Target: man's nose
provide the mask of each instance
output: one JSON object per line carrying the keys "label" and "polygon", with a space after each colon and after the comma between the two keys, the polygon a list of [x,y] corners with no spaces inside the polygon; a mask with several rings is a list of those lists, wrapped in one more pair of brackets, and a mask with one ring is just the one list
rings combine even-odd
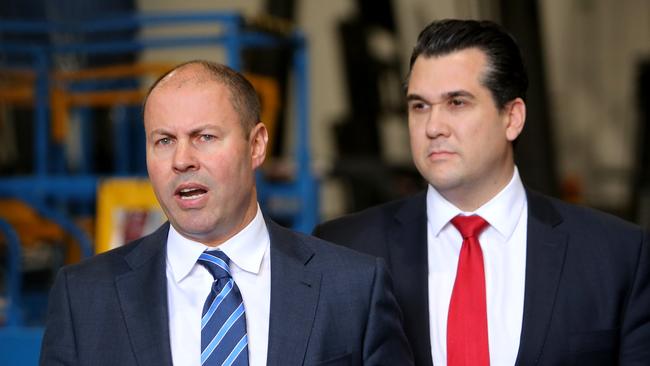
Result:
{"label": "man's nose", "polygon": [[198,169],[199,165],[198,160],[196,157],[193,147],[188,143],[179,141],[174,152],[173,161],[173,169],[178,172],[184,172],[192,170]]}
{"label": "man's nose", "polygon": [[427,137],[434,138],[442,136],[448,136],[450,132],[450,128],[448,121],[448,117],[439,108],[432,108],[428,116],[426,123],[425,130]]}

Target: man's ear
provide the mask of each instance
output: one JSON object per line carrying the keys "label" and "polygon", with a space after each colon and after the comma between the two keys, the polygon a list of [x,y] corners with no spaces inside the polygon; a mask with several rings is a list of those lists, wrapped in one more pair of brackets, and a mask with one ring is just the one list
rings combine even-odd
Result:
{"label": "man's ear", "polygon": [[517,98],[507,104],[506,109],[506,137],[508,141],[514,141],[521,133],[523,129],[525,124],[526,114],[526,106],[524,101],[520,98]]}
{"label": "man's ear", "polygon": [[251,153],[252,169],[256,169],[264,163],[266,155],[266,151],[268,143],[268,132],[265,126],[261,121],[255,125],[251,131],[249,136],[249,140],[251,143]]}

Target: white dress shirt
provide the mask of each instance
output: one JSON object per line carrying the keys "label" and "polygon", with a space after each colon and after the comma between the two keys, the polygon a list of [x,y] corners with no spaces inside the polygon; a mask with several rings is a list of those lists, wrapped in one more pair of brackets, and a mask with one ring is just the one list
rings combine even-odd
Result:
{"label": "white dress shirt", "polygon": [[[215,249],[183,237],[174,228],[170,227],[167,243],[167,256],[166,269],[169,311],[169,326],[172,357],[174,366],[188,365],[195,366],[200,365],[201,323],[203,305],[211,289],[213,278],[206,268],[196,262],[202,251]],[[269,328],[270,298],[270,238],[259,205],[256,216],[244,229],[227,241],[217,247],[231,259],[230,268],[234,280],[240,290],[244,302],[247,328],[249,361],[250,366],[266,366]]]}
{"label": "white dress shirt", "polygon": [[527,201],[525,191],[516,167],[512,179],[502,191],[474,212],[463,212],[441,196],[433,187],[429,186],[427,194],[428,276],[430,332],[433,363],[438,366],[447,365],[446,333],[449,305],[455,279],[462,241],[462,237],[458,231],[449,221],[458,214],[468,215],[477,214],[490,224],[479,237],[484,259],[486,285],[488,332],[490,362],[491,366],[514,365],[517,356],[520,340],[523,312],[525,277],[527,218]]}

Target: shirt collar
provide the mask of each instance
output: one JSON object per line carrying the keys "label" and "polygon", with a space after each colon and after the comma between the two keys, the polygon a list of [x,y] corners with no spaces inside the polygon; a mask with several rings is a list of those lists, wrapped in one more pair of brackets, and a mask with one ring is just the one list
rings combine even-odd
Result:
{"label": "shirt collar", "polygon": [[513,175],[510,181],[500,192],[474,212],[464,212],[445,199],[433,186],[429,185],[427,193],[427,217],[429,225],[433,235],[437,237],[440,232],[451,219],[459,214],[468,215],[477,214],[483,218],[507,240],[513,233],[526,201],[526,196],[524,187],[519,175],[517,167],[515,167]]}
{"label": "shirt collar", "polygon": [[[269,235],[259,206],[258,204],[256,216],[246,227],[225,242],[218,246],[230,259],[235,265],[245,271],[257,274],[260,270],[263,257],[270,244]],[[176,282],[180,282],[189,275],[202,252],[216,249],[198,242],[185,238],[170,225],[167,249],[167,260],[170,266]]]}

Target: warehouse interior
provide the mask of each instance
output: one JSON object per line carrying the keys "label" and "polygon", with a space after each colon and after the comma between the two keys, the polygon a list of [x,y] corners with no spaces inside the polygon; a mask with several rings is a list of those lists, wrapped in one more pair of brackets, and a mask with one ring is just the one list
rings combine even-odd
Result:
{"label": "warehouse interior", "polygon": [[165,221],[146,179],[141,103],[149,84],[176,64],[197,58],[221,62],[243,72],[255,86],[263,104],[262,119],[271,133],[270,155],[258,176],[261,208],[282,224],[307,233],[319,222],[422,191],[426,185],[411,162],[402,85],[408,69],[408,59],[419,31],[432,20],[448,18],[491,19],[505,26],[519,40],[530,75],[526,129],[516,148],[517,165],[526,186],[573,203],[594,207],[650,228],[650,2],[639,0],[520,1],[512,0],[409,0],[403,1],[333,0],[327,1],[269,0],[103,0],[81,1],[10,0],[0,3],[0,318],[0,347],[15,356],[17,364],[28,364],[37,358],[49,287],[58,268],[122,244],[150,232]]}

